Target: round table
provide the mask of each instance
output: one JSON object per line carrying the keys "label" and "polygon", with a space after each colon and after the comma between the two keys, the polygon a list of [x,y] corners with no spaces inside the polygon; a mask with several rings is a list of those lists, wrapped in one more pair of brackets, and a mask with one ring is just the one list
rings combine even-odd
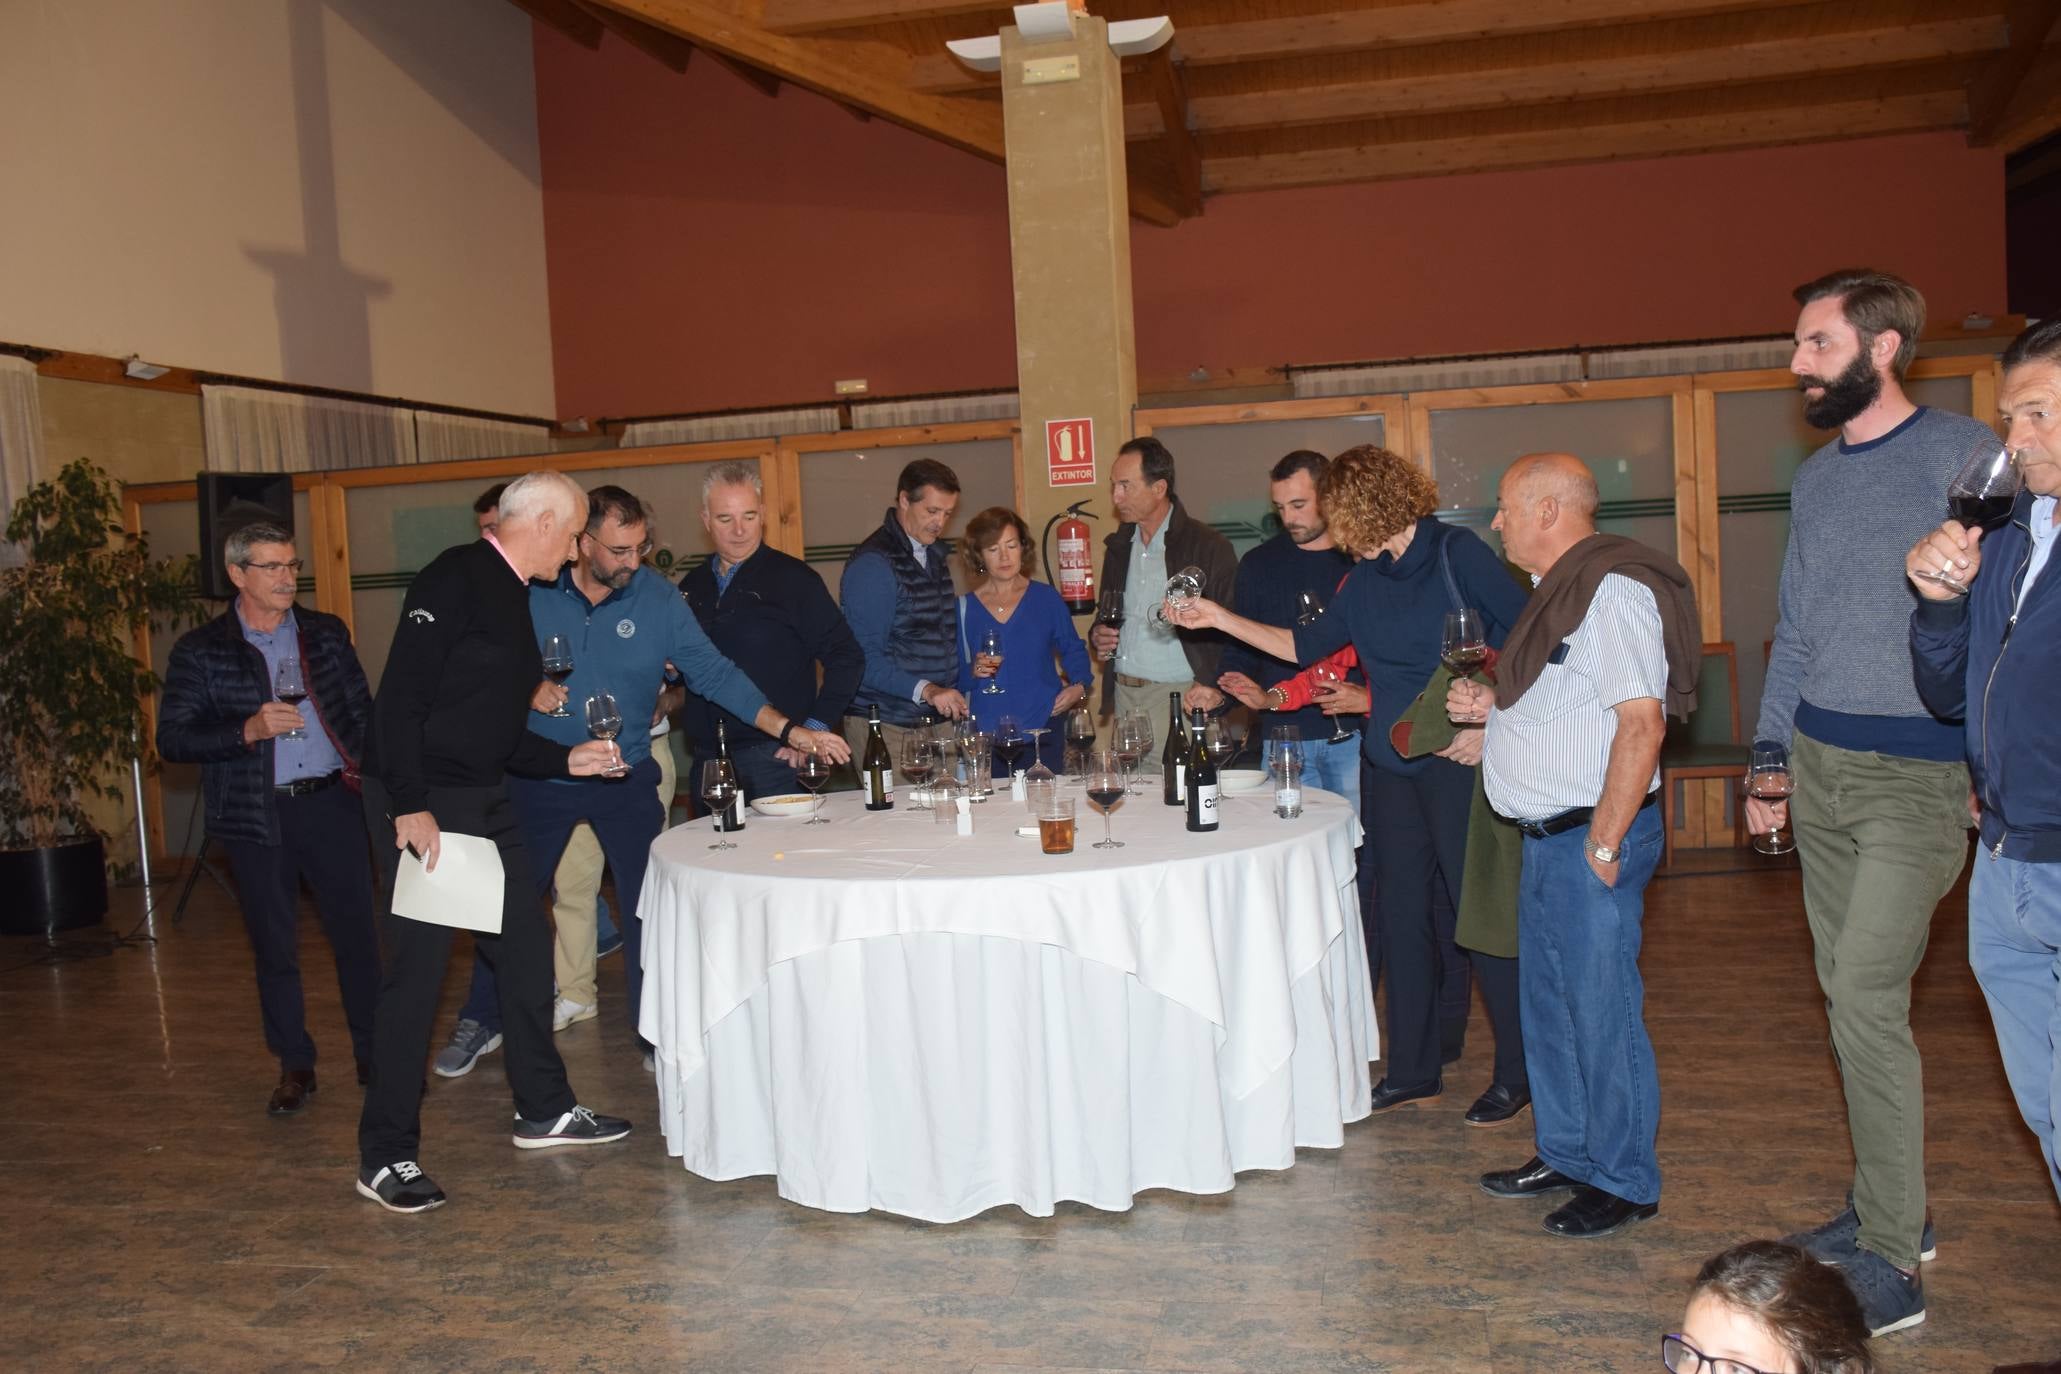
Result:
{"label": "round table", "polygon": [[783,1198],[828,1211],[882,1210],[943,1223],[1009,1202],[1042,1217],[1062,1198],[1120,1211],[1144,1188],[1223,1193],[1240,1170],[1290,1168],[1296,1145],[1334,1148],[1369,1108],[1369,1061],[1380,1054],[1353,873],[1358,824],[1342,797],[1310,790],[1299,819],[1276,818],[1270,793],[1223,797],[1219,831],[1195,835],[1151,787],[1125,801],[1112,818],[1123,848],[1094,850],[1103,826],[1071,783],[1082,814],[1075,851],[1054,857],[1017,832],[1031,817],[1005,790],[971,809],[976,833],[962,837],[927,811],[866,812],[851,792],[825,799],[823,826],[753,814],[735,849],[714,851],[707,818],[671,829],[654,842],[640,901],[645,972],[640,1029],[655,1046],[662,1129],[670,1152],[703,1178],[775,1175]]}

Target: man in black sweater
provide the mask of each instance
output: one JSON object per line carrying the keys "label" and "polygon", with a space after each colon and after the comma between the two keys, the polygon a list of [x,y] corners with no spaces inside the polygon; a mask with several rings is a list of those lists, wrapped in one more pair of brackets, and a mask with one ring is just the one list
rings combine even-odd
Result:
{"label": "man in black sweater", "polygon": [[433,870],[443,828],[496,841],[505,876],[501,933],[477,938],[477,947],[497,971],[507,1048],[506,1068],[515,1099],[514,1143],[520,1148],[607,1143],[627,1136],[631,1123],[579,1107],[553,1042],[550,932],[536,897],[526,851],[509,798],[505,776],[593,776],[620,761],[613,742],[591,741],[568,749],[526,729],[530,695],[543,674],[530,614],[529,579],[557,576],[585,522],[586,496],[563,474],[536,471],[507,485],[499,504],[498,533],[439,555],[409,586],[374,708],[363,781],[363,801],[389,903],[381,922],[386,964],[375,1020],[373,1069],[359,1128],[358,1192],[392,1211],[420,1213],[447,1200],[417,1163],[424,1061],[451,944],[452,928],[396,916],[390,906],[401,848],[411,849]]}
{"label": "man in black sweater", "polygon": [[[713,547],[712,557],[679,579],[681,591],[710,640],[760,688],[778,711],[816,731],[841,720],[865,669],[865,655],[819,575],[801,560],[763,544],[763,481],[747,463],[723,463],[714,467],[704,478],[702,520]],[[722,721],[741,786],[750,797],[794,792],[794,752],[691,689],[685,707],[685,725],[694,746],[689,778],[699,778],[702,763],[715,755],[716,722]]]}

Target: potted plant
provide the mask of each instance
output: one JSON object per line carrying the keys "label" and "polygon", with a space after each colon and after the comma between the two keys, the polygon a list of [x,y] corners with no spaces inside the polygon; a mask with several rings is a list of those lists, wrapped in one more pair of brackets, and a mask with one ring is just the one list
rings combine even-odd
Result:
{"label": "potted plant", "polygon": [[133,658],[133,634],[156,615],[180,624],[192,620],[196,605],[193,560],[152,560],[145,539],[122,528],[116,485],[98,467],[78,459],[19,499],[5,527],[5,539],[23,551],[26,560],[0,569],[0,894],[0,933],[44,935],[99,921],[108,908],[105,841],[88,814],[90,797],[122,797],[120,764],[150,747],[143,735],[143,698],[159,685],[155,674]]}

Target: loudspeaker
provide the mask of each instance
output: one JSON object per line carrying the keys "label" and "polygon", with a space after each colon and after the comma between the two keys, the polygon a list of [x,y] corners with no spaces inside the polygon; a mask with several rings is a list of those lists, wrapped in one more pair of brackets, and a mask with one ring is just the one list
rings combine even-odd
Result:
{"label": "loudspeaker", "polygon": [[292,477],[284,474],[232,474],[201,472],[196,476],[200,556],[199,579],[201,596],[213,599],[231,599],[237,594],[223,564],[224,546],[229,535],[241,527],[263,521],[294,532]]}

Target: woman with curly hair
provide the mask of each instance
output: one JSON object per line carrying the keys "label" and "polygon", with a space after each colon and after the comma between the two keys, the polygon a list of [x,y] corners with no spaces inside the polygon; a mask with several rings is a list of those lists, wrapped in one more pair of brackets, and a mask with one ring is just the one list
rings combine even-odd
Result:
{"label": "woman with curly hair", "polygon": [[[1372,1111],[1381,1112],[1437,1097],[1443,1092],[1439,995],[1442,977],[1457,960],[1472,960],[1496,1039],[1493,1080],[1466,1116],[1471,1125],[1496,1126],[1516,1118],[1531,1102],[1522,1049],[1516,960],[1460,951],[1453,942],[1468,824],[1483,732],[1467,728],[1436,756],[1404,760],[1390,744],[1386,726],[1404,715],[1439,666],[1445,613],[1466,607],[1480,612],[1490,643],[1499,647],[1527,601],[1525,593],[1486,544],[1470,531],[1433,519],[1439,496],[1433,480],[1391,451],[1360,445],[1334,458],[1319,486],[1322,509],[1336,542],[1359,560],[1323,617],[1298,629],[1261,625],[1200,598],[1176,609],[1182,626],[1220,629],[1277,658],[1306,665],[1351,645],[1369,679],[1373,704],[1361,748],[1370,767],[1363,775],[1361,809],[1379,913],[1381,956],[1387,984],[1386,1074],[1373,1092]],[[1449,901],[1434,902],[1435,885]]]}
{"label": "woman with curly hair", "polygon": [[1858,1302],[1840,1271],[1787,1244],[1762,1240],[1739,1244],[1707,1260],[1696,1277],[1681,1331],[1662,1338],[1662,1364],[1674,1374],[1873,1374],[1876,1365],[1868,1347],[1869,1331]]}

